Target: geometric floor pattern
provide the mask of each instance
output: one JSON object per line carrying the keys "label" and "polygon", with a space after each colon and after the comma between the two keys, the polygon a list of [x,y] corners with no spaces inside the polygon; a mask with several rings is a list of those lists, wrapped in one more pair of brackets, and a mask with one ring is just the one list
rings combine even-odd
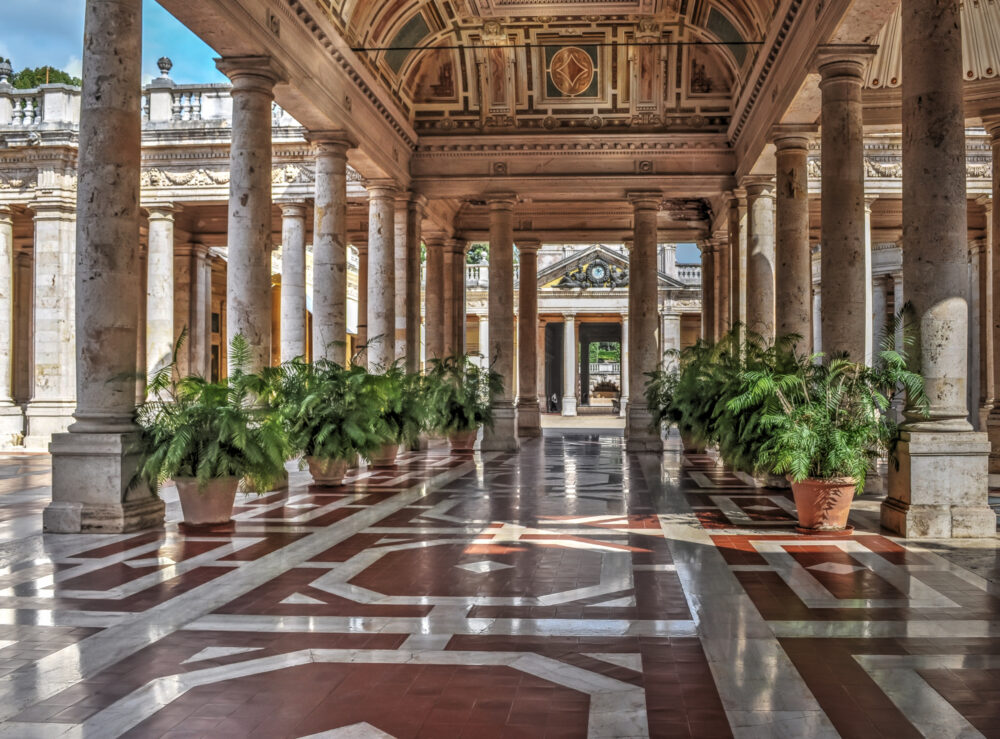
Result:
{"label": "geometric floor pattern", "polygon": [[882,536],[875,516],[858,507],[853,536],[803,537],[794,532],[794,506],[787,491],[757,488],[704,455],[624,455],[621,435],[594,431],[525,441],[519,454],[452,454],[441,444],[403,455],[394,469],[353,471],[342,487],[311,487],[308,474],[291,470],[289,490],[239,498],[232,524],[208,529],[184,529],[173,489],[165,489],[168,523],[164,530],[117,536],[40,534],[40,514],[49,493],[47,455],[0,456],[0,736],[9,737],[810,737],[1000,737],[1000,591],[995,544],[981,545],[976,568],[966,568],[954,550]]}

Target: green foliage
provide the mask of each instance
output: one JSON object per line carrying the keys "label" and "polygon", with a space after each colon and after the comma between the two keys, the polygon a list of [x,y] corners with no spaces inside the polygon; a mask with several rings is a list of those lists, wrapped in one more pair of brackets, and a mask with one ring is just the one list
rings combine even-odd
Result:
{"label": "green foliage", "polygon": [[621,361],[621,345],[616,342],[598,342],[589,345],[589,363],[606,362],[616,363]]}
{"label": "green foliage", "polygon": [[469,248],[467,256],[467,264],[480,264],[488,261],[489,251],[489,245],[486,243],[475,243]]}
{"label": "green foliage", "polygon": [[319,359],[312,363],[297,358],[278,366],[263,371],[269,389],[267,400],[285,430],[292,452],[308,457],[339,460],[353,463],[358,453],[366,457],[384,442],[374,421],[381,409],[381,399],[366,370],[355,364],[346,367],[326,359]]}
{"label": "green foliage", "polygon": [[143,459],[136,481],[142,480],[155,490],[168,478],[190,477],[197,478],[200,488],[216,478],[239,477],[249,490],[268,491],[281,475],[288,450],[286,436],[279,419],[263,405],[262,400],[269,391],[263,376],[247,371],[251,355],[250,348],[243,335],[233,337],[230,349],[233,371],[225,380],[210,382],[199,376],[190,376],[175,380],[177,354],[186,336],[186,330],[178,339],[171,364],[155,372],[148,382],[148,396],[152,399],[140,405],[137,411],[137,421],[141,429],[141,448]]}
{"label": "green foliage", "polygon": [[726,404],[736,412],[748,407],[759,407],[764,441],[755,451],[756,465],[776,474],[787,474],[795,483],[810,478],[826,479],[849,476],[856,480],[858,492],[862,492],[866,474],[878,457],[892,453],[899,430],[891,414],[891,404],[897,393],[906,392],[910,415],[926,415],[928,404],[921,376],[907,368],[907,359],[902,351],[887,349],[880,353],[873,368],[838,356],[823,364],[817,361],[822,355],[799,359],[793,368],[761,367],[745,371],[741,376],[742,391]]}
{"label": "green foliage", "polygon": [[32,69],[27,67],[11,75],[10,84],[17,89],[32,89],[44,84],[55,84],[60,83],[80,87],[83,81],[78,78],[74,77],[63,71],[50,66],[44,66]]}
{"label": "green foliage", "polygon": [[433,414],[428,380],[419,374],[407,374],[398,360],[382,373],[369,374],[367,382],[378,402],[377,412],[372,416],[375,430],[382,444],[393,443],[408,444],[417,439],[422,432],[428,428]]}
{"label": "green foliage", "polygon": [[445,434],[469,431],[483,426],[491,428],[493,423],[491,398],[503,392],[503,380],[501,375],[490,368],[482,368],[468,355],[457,354],[450,357],[430,360],[430,369],[427,373],[425,388],[430,400],[431,413],[430,426],[432,430]]}

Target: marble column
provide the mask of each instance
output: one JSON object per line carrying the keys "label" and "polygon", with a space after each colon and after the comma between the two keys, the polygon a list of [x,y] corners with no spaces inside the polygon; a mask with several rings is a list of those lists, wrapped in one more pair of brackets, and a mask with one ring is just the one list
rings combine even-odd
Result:
{"label": "marble column", "polygon": [[359,238],[354,241],[358,256],[357,321],[355,359],[363,365],[367,365],[367,351],[365,347],[368,341],[368,315],[367,311],[368,301],[368,247],[367,242]]}
{"label": "marble column", "polygon": [[730,308],[730,325],[746,324],[746,276],[747,244],[747,205],[745,189],[739,188],[733,191],[729,203],[727,227],[730,250],[730,283],[731,287]]}
{"label": "marble column", "polygon": [[647,372],[655,371],[659,363],[658,318],[658,280],[656,268],[657,216],[662,198],[660,191],[642,191],[627,194],[634,210],[634,240],[629,256],[629,316],[630,320],[629,343],[629,378],[630,396],[627,411],[625,432],[627,452],[662,452],[662,441],[658,432],[651,429],[651,416],[642,391],[645,386]]}
{"label": "marble column", "polygon": [[399,359],[407,357],[408,351],[406,338],[407,332],[407,243],[408,239],[407,232],[408,223],[407,218],[408,204],[411,196],[411,192],[403,192],[398,194],[395,202],[394,221],[394,302],[395,324],[394,336],[395,356]]}
{"label": "marble column", "polygon": [[716,289],[715,270],[715,247],[712,240],[706,240],[700,243],[702,268],[701,275],[702,298],[701,327],[701,336],[703,340],[714,343],[717,339],[716,318],[716,300],[715,293]]}
{"label": "marble column", "polygon": [[775,272],[776,336],[794,334],[802,337],[796,346],[799,354],[812,354],[812,269],[809,239],[809,207],[807,157],[810,131],[801,127],[779,126],[772,131],[772,139],[776,148]]}
{"label": "marble column", "polygon": [[148,373],[146,345],[147,333],[146,321],[147,307],[148,270],[147,265],[148,257],[147,252],[148,246],[140,242],[137,257],[139,283],[139,300],[137,300],[137,340],[136,365],[137,369],[136,386],[136,405],[146,401]]}
{"label": "marble column", "polygon": [[[987,216],[988,223],[987,234],[990,254],[995,268],[989,272],[993,297],[991,330],[994,353],[992,358],[993,366],[992,374],[995,392],[1000,392],[1000,359],[996,354],[1000,349],[1000,107],[991,114],[983,116],[983,123],[990,137],[992,156],[992,184],[990,201]],[[990,475],[1000,475],[1000,402],[995,402],[987,420],[987,429],[991,445],[989,468]]]}
{"label": "marble column", "polygon": [[[43,525],[46,531],[73,533],[84,531],[117,533],[162,524],[164,503],[143,486],[128,488],[139,460],[135,449],[137,428],[134,421],[139,281],[135,279],[140,229],[141,87],[142,0],[86,0],[78,161],[75,293],[67,289],[58,298],[76,306],[75,351],[77,405],[69,432],[52,436],[52,503],[44,510]],[[39,259],[35,266],[48,282],[53,278]],[[61,343],[69,344],[72,333],[58,337]]]}
{"label": "marble column", "polygon": [[971,430],[966,402],[968,303],[966,157],[963,103],[963,62],[958,0],[905,0],[902,4],[902,118],[903,272],[907,295],[919,333],[915,353],[930,403],[929,418],[908,413],[896,454],[899,466],[889,465],[889,495],[881,509],[881,523],[888,529],[908,537],[995,537],[997,517],[988,504],[988,436]]}
{"label": "marble column", "polygon": [[[481,446],[483,451],[512,451],[518,448],[516,409],[514,405],[515,386],[513,256],[513,214],[516,198],[515,194],[497,194],[488,197],[490,216],[490,274],[488,295],[490,331],[489,340],[489,358],[491,366],[502,376],[503,390],[494,395],[492,401],[494,420],[493,429],[485,429]],[[464,270],[464,265],[458,264],[458,268]]]}
{"label": "marble column", "polygon": [[450,343],[453,353],[461,354],[465,353],[466,311],[466,294],[465,287],[467,246],[465,241],[460,239],[451,239],[446,242],[446,247],[451,253],[448,277],[451,283],[451,288],[449,294],[450,315],[447,323],[451,330]]}
{"label": "marble column", "polygon": [[306,206],[302,203],[281,203],[282,216],[280,333],[281,361],[286,362],[298,357],[306,357],[307,341],[306,260],[305,226]]}
{"label": "marble column", "polygon": [[775,190],[773,180],[766,176],[754,176],[746,179],[747,207],[746,316],[748,331],[759,333],[768,343],[775,339],[775,235],[774,206]]}
{"label": "marble column", "polygon": [[346,359],[347,323],[347,152],[357,144],[343,131],[309,132],[307,139],[314,145],[316,152],[316,164],[313,239],[312,353],[314,359],[325,359],[339,363]]}
{"label": "marble column", "polygon": [[396,187],[390,184],[372,184],[368,189],[370,199],[368,239],[369,256],[368,301],[367,307],[369,347],[367,353],[369,371],[383,371],[395,362],[395,229],[394,222]]}
{"label": "marble column", "polygon": [[889,310],[889,294],[888,296],[890,277],[884,273],[872,276],[872,324],[873,344],[879,352],[887,334],[889,326],[887,319]]}
{"label": "marble column", "polygon": [[480,315],[478,319],[478,330],[479,352],[482,356],[482,366],[489,366],[490,360],[489,325],[489,320],[488,316]]}
{"label": "marble column", "polygon": [[980,294],[980,270],[982,255],[986,251],[984,241],[980,239],[973,239],[968,242],[968,270],[969,320],[967,340],[967,355],[969,359],[967,374],[968,379],[966,404],[969,410],[968,421],[975,431],[986,431],[985,427],[979,425],[979,398],[981,387],[980,362],[982,351],[980,331],[982,298]]}
{"label": "marble column", "polygon": [[250,370],[257,371],[271,363],[271,256],[272,210],[271,173],[272,169],[271,112],[274,85],[286,78],[284,71],[269,57],[233,57],[217,61],[217,68],[232,81],[233,118],[230,151],[230,177],[228,220],[227,297],[226,302],[228,339],[242,334],[251,350]]}
{"label": "marble column", "polygon": [[984,207],[987,225],[986,232],[979,255],[978,286],[979,293],[978,332],[980,351],[978,355],[980,382],[980,391],[978,399],[978,431],[988,431],[988,420],[996,402],[995,363],[996,347],[993,330],[995,318],[994,267],[992,213],[992,200],[988,197],[978,199]]}
{"label": "marble column", "polygon": [[517,402],[518,433],[520,437],[532,437],[541,435],[539,400],[537,392],[538,305],[537,282],[537,262],[540,243],[536,240],[521,239],[517,242],[520,258],[520,277],[518,285],[518,394]]}
{"label": "marble column", "polygon": [[574,313],[564,313],[563,350],[563,384],[562,407],[561,416],[577,416],[577,395],[579,355],[575,317]]}
{"label": "marble column", "polygon": [[730,278],[731,264],[728,237],[727,232],[717,233],[714,241],[716,245],[715,256],[715,268],[716,278],[715,282],[717,338],[721,338],[731,329],[730,304],[731,285]]}
{"label": "marble column", "polygon": [[15,319],[14,302],[14,264],[13,215],[10,206],[0,204],[0,448],[12,447],[16,439],[23,431],[24,420],[21,408],[15,404],[12,397],[13,385],[13,373],[12,369],[14,357],[13,347]]}
{"label": "marble column", "polygon": [[425,337],[426,345],[426,354],[428,359],[445,357],[444,291],[446,278],[444,269],[445,263],[445,239],[441,236],[428,236],[425,241],[426,245],[425,296],[425,313],[424,317],[426,329]]}
{"label": "marble column", "polygon": [[621,344],[620,349],[621,353],[620,374],[620,417],[625,418],[627,415],[627,407],[629,400],[629,356],[628,352],[629,340],[629,319],[628,314],[621,315]]}
{"label": "marble column", "polygon": [[[75,306],[75,256],[76,208],[64,198],[33,202],[34,219],[33,332],[32,392],[26,411],[26,428],[25,447],[31,451],[46,451],[53,434],[65,432],[71,423],[76,401],[76,325],[78,318]],[[133,243],[138,244],[138,233]]]}
{"label": "marble column", "polygon": [[443,312],[444,354],[449,357],[457,352],[454,341],[455,333],[454,319],[455,315],[455,281],[453,277],[455,256],[455,252],[450,239],[445,241],[442,261],[443,269],[442,307]]}
{"label": "marble column", "polygon": [[862,104],[862,91],[866,66],[874,47],[831,46],[821,47],[817,60],[821,80],[822,102],[821,132],[822,140],[822,191],[821,195],[822,219],[822,278],[825,297],[822,308],[823,353],[828,357],[844,352],[857,361],[865,361],[869,356],[866,345],[866,333],[870,324],[871,304],[867,299],[871,272],[867,270],[866,247]]}
{"label": "marble column", "polygon": [[408,200],[406,208],[406,241],[405,272],[406,298],[404,302],[405,318],[405,332],[404,341],[406,348],[405,354],[407,371],[413,373],[419,372],[421,360],[421,258],[422,224],[426,211],[426,198],[420,195],[415,195]]}
{"label": "marble column", "polygon": [[170,364],[175,344],[174,312],[175,308],[175,274],[174,209],[172,205],[149,206],[148,224],[146,319],[146,348],[147,372],[152,373]]}
{"label": "marble column", "polygon": [[191,244],[193,272],[190,317],[190,367],[192,372],[207,378],[211,377],[212,322],[212,266],[210,249],[206,245],[196,242]]}

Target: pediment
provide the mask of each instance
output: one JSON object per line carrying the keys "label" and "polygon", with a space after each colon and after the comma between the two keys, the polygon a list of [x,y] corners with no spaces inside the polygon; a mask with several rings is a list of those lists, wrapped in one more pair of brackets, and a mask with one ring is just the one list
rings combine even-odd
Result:
{"label": "pediment", "polygon": [[[601,244],[596,244],[550,265],[539,271],[538,286],[543,289],[574,289],[578,290],[597,289],[624,289],[628,287],[629,273],[629,263],[627,255]],[[674,278],[658,272],[659,288],[664,289],[684,288],[688,286]]]}

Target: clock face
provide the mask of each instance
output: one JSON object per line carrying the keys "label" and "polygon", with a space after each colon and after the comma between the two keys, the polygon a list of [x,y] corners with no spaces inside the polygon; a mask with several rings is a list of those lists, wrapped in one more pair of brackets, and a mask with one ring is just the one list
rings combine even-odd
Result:
{"label": "clock face", "polygon": [[597,281],[601,281],[605,280],[607,276],[607,272],[606,268],[602,265],[594,265],[592,269],[592,275],[593,279]]}

